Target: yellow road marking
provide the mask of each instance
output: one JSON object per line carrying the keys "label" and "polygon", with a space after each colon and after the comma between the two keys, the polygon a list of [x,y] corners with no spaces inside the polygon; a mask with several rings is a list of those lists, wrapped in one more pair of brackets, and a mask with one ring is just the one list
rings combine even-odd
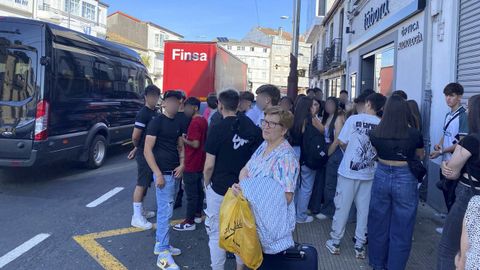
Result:
{"label": "yellow road marking", "polygon": [[144,231],[144,230],[138,228],[132,227],[128,228],[124,228],[95,233],[90,233],[90,234],[74,236],[73,239],[95,259],[104,269],[109,270],[127,270],[127,268],[95,240],[98,239],[115,236],[122,235]]}
{"label": "yellow road marking", "polygon": [[[99,239],[123,235],[145,231],[141,229],[133,227],[127,227],[129,228],[124,228],[105,231],[93,233],[82,235],[73,236],[73,239],[93,258],[106,270],[128,270],[123,264],[104,248],[95,240]],[[171,220],[169,225],[173,226],[181,223],[185,219]],[[152,229],[155,230],[156,228],[156,223],[154,223]],[[204,220],[206,216],[202,216],[202,220]]]}

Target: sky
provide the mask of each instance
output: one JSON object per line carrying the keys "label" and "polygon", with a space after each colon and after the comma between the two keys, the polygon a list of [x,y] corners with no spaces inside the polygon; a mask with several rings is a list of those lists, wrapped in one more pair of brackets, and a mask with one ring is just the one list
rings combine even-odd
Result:
{"label": "sky", "polygon": [[[293,0],[103,0],[110,6],[107,13],[111,14],[117,11],[121,11],[139,19],[145,21],[150,21],[161,26],[183,35],[185,40],[200,40],[209,41],[219,37],[226,37],[232,39],[241,39],[254,27],[258,25],[265,27],[270,27],[275,29],[282,27],[289,32],[292,32]],[[300,25],[300,33],[306,32],[306,16],[307,0],[302,1],[302,15]],[[290,19],[281,19],[280,16],[288,16]],[[258,17],[256,12],[258,5]]]}

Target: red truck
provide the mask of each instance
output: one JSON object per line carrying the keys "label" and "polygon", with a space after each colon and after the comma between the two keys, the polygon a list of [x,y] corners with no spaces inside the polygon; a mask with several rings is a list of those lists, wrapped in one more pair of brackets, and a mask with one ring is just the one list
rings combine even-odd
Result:
{"label": "red truck", "polygon": [[247,90],[247,65],[238,58],[214,42],[169,41],[166,41],[164,55],[164,70],[163,87],[164,91],[173,89],[178,90],[183,90],[187,96],[193,96],[203,100],[212,92],[219,92],[226,89],[231,88],[241,91]]}

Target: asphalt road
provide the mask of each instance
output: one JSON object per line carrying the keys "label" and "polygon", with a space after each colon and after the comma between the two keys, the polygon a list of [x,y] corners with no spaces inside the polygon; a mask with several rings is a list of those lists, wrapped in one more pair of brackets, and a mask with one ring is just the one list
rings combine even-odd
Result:
{"label": "asphalt road", "polygon": [[[96,170],[87,170],[75,163],[64,162],[31,169],[7,170],[0,168],[0,269],[7,269],[112,269],[156,269],[156,257],[153,253],[154,237],[154,230],[138,232],[130,228],[132,209],[131,199],[136,177],[136,163],[126,158],[129,147],[114,147],[109,149],[108,157],[104,166]],[[202,223],[194,232],[171,232],[171,241],[173,245],[182,249],[183,254],[175,259],[183,269],[209,269],[209,252],[205,230]],[[104,202],[95,207],[86,206],[111,190],[117,191],[123,189]],[[147,194],[145,206],[149,209],[155,209],[154,192]],[[185,209],[181,208],[174,212],[174,219],[182,218]],[[73,238],[86,240],[85,249]],[[233,261],[229,260],[227,269],[233,269]],[[87,235],[93,233],[101,233],[96,235]]]}

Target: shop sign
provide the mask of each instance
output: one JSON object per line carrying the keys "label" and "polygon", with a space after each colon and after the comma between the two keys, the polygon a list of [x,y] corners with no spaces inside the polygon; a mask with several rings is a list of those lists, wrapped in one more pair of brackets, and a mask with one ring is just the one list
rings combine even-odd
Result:
{"label": "shop sign", "polygon": [[[402,27],[401,31],[400,32],[402,37],[400,38],[402,39],[398,44],[398,50],[401,50],[414,46],[423,42],[423,36],[421,32],[418,30],[420,30],[419,21],[417,21],[412,23],[407,26]],[[413,32],[413,37],[412,35]]]}
{"label": "shop sign", "polygon": [[379,6],[375,8],[373,7],[368,11],[364,14],[364,29],[366,30],[368,29],[378,22],[390,13],[390,9],[389,0],[384,0],[386,1]]}

